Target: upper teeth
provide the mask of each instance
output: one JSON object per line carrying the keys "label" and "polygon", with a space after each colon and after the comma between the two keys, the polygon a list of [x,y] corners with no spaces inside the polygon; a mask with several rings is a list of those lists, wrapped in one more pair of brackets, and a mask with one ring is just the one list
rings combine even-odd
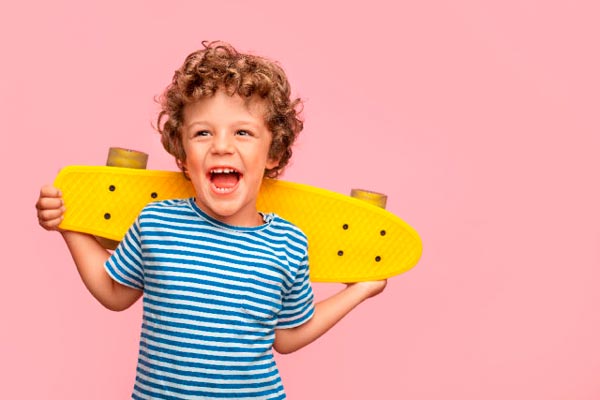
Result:
{"label": "upper teeth", "polygon": [[225,174],[231,173],[235,173],[237,172],[233,169],[225,168],[216,168],[211,170],[211,173],[215,174],[218,173],[227,173]]}

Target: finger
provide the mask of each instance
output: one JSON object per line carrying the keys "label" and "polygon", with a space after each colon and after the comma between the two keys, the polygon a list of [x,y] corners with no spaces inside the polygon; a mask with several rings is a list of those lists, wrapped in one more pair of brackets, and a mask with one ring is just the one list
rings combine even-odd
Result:
{"label": "finger", "polygon": [[36,202],[36,208],[39,208],[40,204],[39,205],[39,200],[43,199],[44,198],[59,198],[63,197],[61,191],[57,188],[51,185],[44,185],[40,190],[40,191],[38,202]]}
{"label": "finger", "polygon": [[55,209],[59,209],[64,206],[64,203],[61,197],[56,198],[54,197],[41,197],[36,204],[36,207],[39,211]]}
{"label": "finger", "polygon": [[40,197],[59,197],[62,195],[61,191],[57,188],[51,185],[43,185],[40,191]]}
{"label": "finger", "polygon": [[40,190],[40,194],[38,200],[35,205],[38,210],[46,208],[56,208],[55,203],[47,203],[45,199],[57,199],[62,201],[62,194],[60,190],[50,185],[44,185]]}
{"label": "finger", "polygon": [[57,208],[59,209],[54,209],[42,210],[38,211],[38,218],[40,222],[45,221],[51,221],[57,219],[61,219],[64,213],[64,208]]}
{"label": "finger", "polygon": [[47,230],[59,230],[58,227],[64,218],[62,216],[60,217],[55,219],[44,221],[39,221],[40,226]]}

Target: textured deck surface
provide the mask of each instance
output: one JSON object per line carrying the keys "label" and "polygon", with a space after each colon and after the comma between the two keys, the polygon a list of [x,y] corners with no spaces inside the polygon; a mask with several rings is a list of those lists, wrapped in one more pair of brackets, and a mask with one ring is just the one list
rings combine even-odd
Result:
{"label": "textured deck surface", "polygon": [[[266,212],[273,212],[292,222],[303,230],[309,238],[309,254],[311,269],[311,280],[317,282],[353,282],[388,278],[406,271],[415,266],[421,256],[422,244],[416,231],[394,214],[360,200],[333,192],[309,186],[278,180],[264,180],[258,202],[258,210]],[[194,196],[193,188],[180,172],[159,171],[99,166],[71,166],[61,170],[54,183],[62,191],[67,210],[61,228],[87,233],[118,241],[122,238],[141,210],[148,202],[173,198],[182,198]]]}

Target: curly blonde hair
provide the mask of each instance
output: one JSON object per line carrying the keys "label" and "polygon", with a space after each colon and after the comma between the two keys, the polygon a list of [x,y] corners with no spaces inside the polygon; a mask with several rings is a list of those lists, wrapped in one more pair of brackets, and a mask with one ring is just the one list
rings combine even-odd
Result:
{"label": "curly blonde hair", "polygon": [[159,99],[161,110],[157,119],[157,129],[161,135],[161,140],[164,147],[176,160],[179,167],[183,170],[182,164],[186,159],[180,129],[183,124],[183,111],[185,106],[201,99],[211,97],[219,90],[223,90],[230,95],[238,95],[248,101],[255,96],[263,100],[266,106],[265,124],[273,135],[268,158],[280,161],[276,167],[265,170],[265,176],[274,178],[280,174],[291,158],[293,143],[303,127],[303,123],[299,116],[302,105],[300,98],[292,99],[290,85],[283,69],[273,61],[254,55],[238,53],[230,44],[223,42],[209,42],[203,41],[204,48],[189,54],[183,64],[174,74],[172,81]]}

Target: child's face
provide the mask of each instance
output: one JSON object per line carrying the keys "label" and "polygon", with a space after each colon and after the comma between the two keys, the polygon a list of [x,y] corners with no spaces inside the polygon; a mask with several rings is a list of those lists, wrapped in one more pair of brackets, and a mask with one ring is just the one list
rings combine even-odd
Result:
{"label": "child's face", "polygon": [[185,167],[196,192],[196,202],[201,209],[209,215],[227,224],[239,226],[256,226],[264,223],[256,210],[256,202],[265,168],[273,168],[278,165],[278,160],[271,160],[268,155],[272,137],[264,122],[264,104],[256,99],[247,104],[239,95],[230,96],[222,91],[218,91],[213,97],[204,99],[184,107],[184,123],[181,131],[183,146],[186,156]]}

